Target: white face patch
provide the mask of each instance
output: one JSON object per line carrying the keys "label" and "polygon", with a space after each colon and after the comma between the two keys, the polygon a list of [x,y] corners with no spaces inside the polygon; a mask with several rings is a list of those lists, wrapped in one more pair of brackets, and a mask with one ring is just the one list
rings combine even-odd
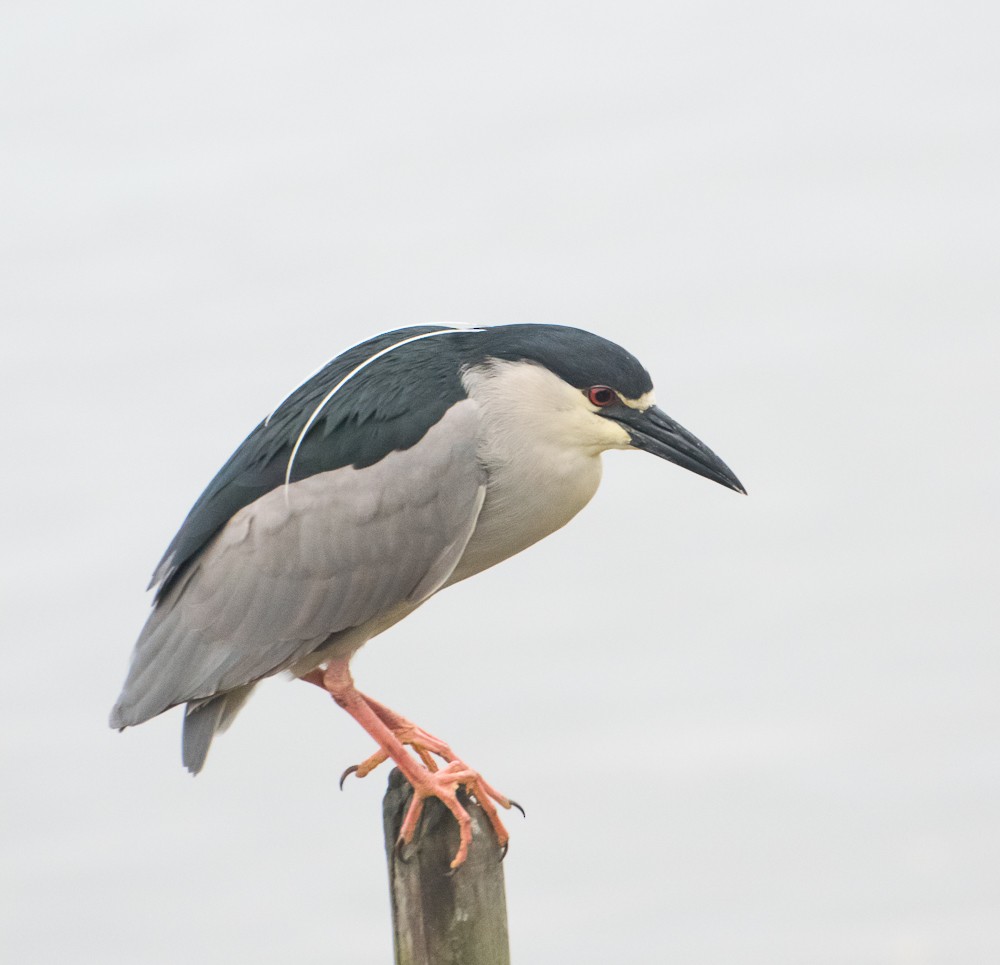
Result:
{"label": "white face patch", "polygon": [[471,398],[484,407],[493,433],[512,447],[540,444],[549,453],[579,452],[594,456],[605,450],[631,448],[631,437],[621,425],[600,415],[600,409],[591,403],[585,393],[567,383],[540,364],[528,361],[493,361],[472,367],[463,374],[463,383]]}
{"label": "white face patch", "polygon": [[655,403],[655,392],[651,389],[637,399],[630,399],[625,397],[620,393],[616,392],[621,402],[630,408],[643,412],[652,407]]}

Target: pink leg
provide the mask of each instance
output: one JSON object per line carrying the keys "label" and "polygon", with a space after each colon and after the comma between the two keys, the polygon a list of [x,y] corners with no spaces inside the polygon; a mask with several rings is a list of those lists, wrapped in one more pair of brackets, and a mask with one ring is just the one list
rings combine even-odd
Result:
{"label": "pink leg", "polygon": [[[437,767],[430,755],[434,754],[449,763],[459,760],[450,746],[374,699],[358,692],[361,697],[403,744],[411,746],[429,771],[436,771]],[[523,813],[521,806],[496,790],[478,774],[475,786],[469,786],[470,791],[486,812],[500,838],[502,825],[491,801],[496,801],[505,809],[515,807]],[[352,774],[362,779],[390,757],[384,750],[379,750],[360,764],[349,767],[341,777],[341,786],[348,775]],[[323,688],[322,671],[317,670],[300,678]]]}
{"label": "pink leg", "polygon": [[[460,845],[450,866],[455,869],[465,861],[471,841],[471,822],[468,814],[458,800],[456,792],[459,785],[464,785],[474,794],[488,816],[502,848],[506,846],[509,836],[499,818],[490,796],[503,806],[510,808],[510,802],[501,795],[491,794],[492,789],[483,783],[479,775],[454,757],[447,745],[416,728],[403,718],[357,691],[350,674],[347,660],[334,660],[329,663],[325,671],[314,671],[302,678],[327,690],[337,704],[350,713],[378,744],[380,751],[362,765],[370,769],[386,758],[392,759],[414,789],[414,797],[400,830],[400,839],[405,843],[412,841],[426,798],[438,797],[459,823]],[[441,755],[447,762],[442,770],[433,771],[418,764],[406,751],[403,740],[395,733],[396,726],[401,726],[405,735],[410,730],[430,739],[434,746],[425,745],[419,740],[413,742],[415,747]]]}
{"label": "pink leg", "polygon": [[[429,772],[439,768],[430,755],[435,753],[447,762],[454,760],[455,756],[444,742],[434,737],[382,704],[357,691],[358,695],[363,699],[379,718],[399,739],[403,744],[411,746]],[[381,749],[360,764],[350,766],[341,777],[341,787],[345,778],[350,774],[354,774],[361,779],[390,758],[388,753]],[[298,678],[326,690],[323,680],[324,672],[319,668]]]}
{"label": "pink leg", "polygon": [[385,724],[406,744],[413,745],[418,753],[423,750],[436,755],[449,763],[457,757],[447,744],[372,698],[362,694],[363,699]]}

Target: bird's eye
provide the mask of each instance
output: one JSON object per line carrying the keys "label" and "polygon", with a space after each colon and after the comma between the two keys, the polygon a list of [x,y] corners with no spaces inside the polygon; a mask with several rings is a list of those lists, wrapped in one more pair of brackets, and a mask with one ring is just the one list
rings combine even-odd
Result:
{"label": "bird's eye", "polygon": [[608,386],[598,385],[590,388],[587,393],[588,398],[591,403],[598,407],[604,407],[609,405],[616,400],[617,396],[616,392]]}

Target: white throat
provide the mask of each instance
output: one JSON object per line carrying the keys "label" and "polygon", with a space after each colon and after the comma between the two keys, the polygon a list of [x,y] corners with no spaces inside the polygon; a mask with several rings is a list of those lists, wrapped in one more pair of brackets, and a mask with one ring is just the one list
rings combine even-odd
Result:
{"label": "white throat", "polygon": [[486,497],[474,534],[450,582],[457,582],[517,553],[565,525],[591,500],[600,482],[602,470],[600,454],[608,448],[629,448],[630,438],[619,424],[596,415],[596,409],[581,391],[569,385],[540,365],[524,362],[493,362],[467,370],[462,379],[470,398],[480,407],[481,429],[478,457],[488,476]]}

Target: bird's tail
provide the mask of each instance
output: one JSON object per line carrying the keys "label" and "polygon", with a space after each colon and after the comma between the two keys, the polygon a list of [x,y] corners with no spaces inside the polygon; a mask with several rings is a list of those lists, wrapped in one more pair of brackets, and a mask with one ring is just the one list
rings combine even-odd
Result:
{"label": "bird's tail", "polygon": [[182,760],[185,767],[194,775],[202,770],[215,734],[227,729],[253,690],[255,682],[212,697],[186,703],[182,741]]}

